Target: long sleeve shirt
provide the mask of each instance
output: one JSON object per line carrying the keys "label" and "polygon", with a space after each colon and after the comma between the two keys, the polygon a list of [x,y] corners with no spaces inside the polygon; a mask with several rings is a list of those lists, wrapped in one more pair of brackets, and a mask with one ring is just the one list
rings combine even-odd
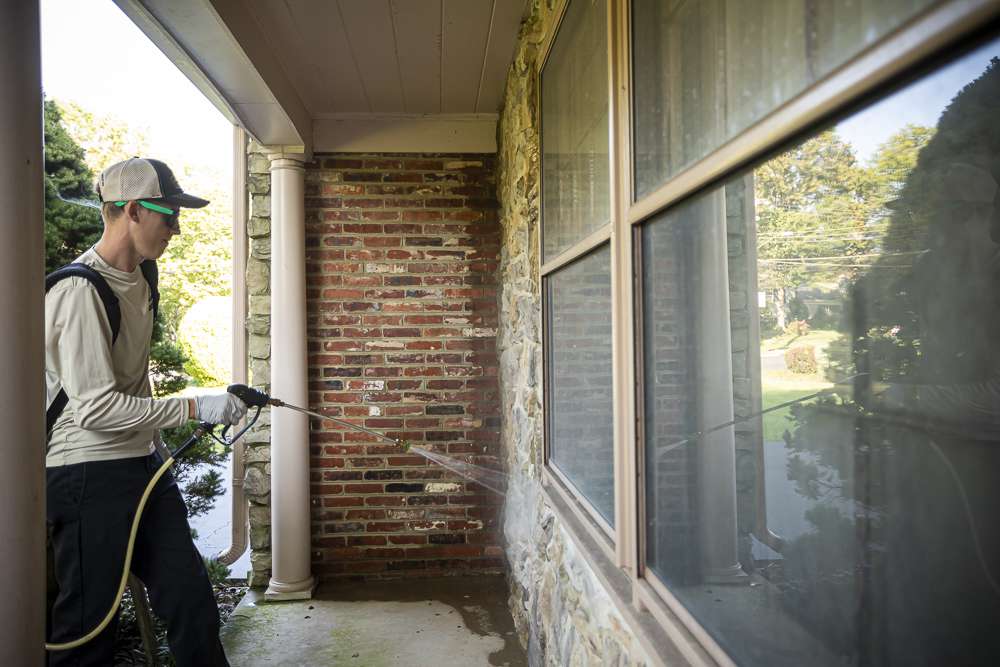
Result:
{"label": "long sleeve shirt", "polygon": [[149,287],[138,266],[131,274],[108,265],[92,247],[76,260],[97,270],[107,281],[120,303],[121,319],[118,337],[113,345],[111,327],[103,304],[94,286],[84,278],[73,277],[59,281],[45,297],[45,341],[47,404],[51,403],[61,388],[66,391],[68,403],[54,426],[48,443],[46,466],[51,467],[86,462],[145,456],[152,452],[156,429],[180,426],[189,418],[188,401],[180,398],[153,399],[148,373],[150,342],[153,324]]}

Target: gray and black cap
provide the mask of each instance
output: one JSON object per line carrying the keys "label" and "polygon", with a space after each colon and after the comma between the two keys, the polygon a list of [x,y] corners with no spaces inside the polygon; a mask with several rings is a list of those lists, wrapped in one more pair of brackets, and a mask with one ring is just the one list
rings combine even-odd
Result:
{"label": "gray and black cap", "polygon": [[97,193],[102,202],[113,202],[146,199],[156,199],[176,207],[201,208],[209,204],[208,200],[185,193],[170,169],[164,162],[153,159],[134,157],[110,166],[101,173],[96,186]]}

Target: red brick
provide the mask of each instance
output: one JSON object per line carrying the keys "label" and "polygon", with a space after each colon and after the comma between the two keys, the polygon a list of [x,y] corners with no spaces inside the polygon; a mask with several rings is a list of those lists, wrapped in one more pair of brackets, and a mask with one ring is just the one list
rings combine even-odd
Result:
{"label": "red brick", "polygon": [[[464,338],[462,329],[498,327],[497,273],[500,251],[500,231],[495,200],[494,157],[478,155],[423,156],[418,155],[320,155],[305,168],[324,171],[324,178],[307,182],[307,264],[309,403],[331,416],[350,419],[396,438],[437,443],[434,447],[488,467],[498,465],[500,409],[494,338]],[[438,574],[446,570],[499,571],[503,565],[497,519],[502,498],[470,482],[462,494],[385,493],[388,484],[419,485],[429,480],[453,480],[455,475],[376,437],[326,421],[315,423],[310,442],[310,485],[314,508],[314,571],[321,576],[358,577]],[[476,161],[483,166],[443,172],[445,161]],[[428,529],[435,543],[428,545]]]}

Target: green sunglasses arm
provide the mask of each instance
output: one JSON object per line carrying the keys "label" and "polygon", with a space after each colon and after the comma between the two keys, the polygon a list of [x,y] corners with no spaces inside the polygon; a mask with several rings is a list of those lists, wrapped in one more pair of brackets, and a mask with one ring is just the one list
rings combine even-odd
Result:
{"label": "green sunglasses arm", "polygon": [[[147,209],[167,215],[174,215],[176,211],[165,207],[142,200],[137,200],[140,205]],[[128,203],[125,201],[115,202],[115,206],[121,207]]]}

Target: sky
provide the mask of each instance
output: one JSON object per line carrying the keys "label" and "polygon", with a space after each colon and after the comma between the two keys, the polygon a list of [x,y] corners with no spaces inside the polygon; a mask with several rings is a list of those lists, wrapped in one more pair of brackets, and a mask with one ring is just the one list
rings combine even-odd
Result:
{"label": "sky", "polygon": [[149,40],[111,0],[41,0],[43,87],[47,98],[75,102],[87,111],[118,116],[130,126],[146,130],[152,154],[175,166],[182,163],[218,171],[220,192],[231,189],[232,159],[232,125]]}
{"label": "sky", "polygon": [[940,114],[962,88],[983,73],[992,57],[1000,57],[1000,40],[993,40],[903,90],[871,106],[835,126],[838,134],[852,144],[859,159],[866,161],[870,158],[879,145],[907,124],[935,127]]}

